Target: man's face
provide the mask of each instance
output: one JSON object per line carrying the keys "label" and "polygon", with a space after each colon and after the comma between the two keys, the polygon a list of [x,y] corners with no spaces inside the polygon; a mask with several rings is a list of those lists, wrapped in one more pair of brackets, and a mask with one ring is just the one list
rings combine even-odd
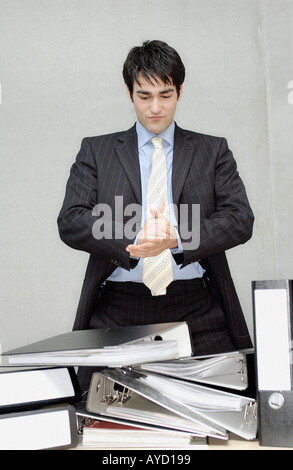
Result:
{"label": "man's face", "polygon": [[[141,74],[139,77],[140,86],[137,82],[134,82],[132,100],[138,120],[148,131],[157,135],[163,132],[173,121],[176,109],[177,103],[181,99],[182,91],[182,86],[178,97],[175,85],[164,84],[159,78],[157,82],[149,83]],[[131,99],[131,97],[128,89],[128,93]]]}

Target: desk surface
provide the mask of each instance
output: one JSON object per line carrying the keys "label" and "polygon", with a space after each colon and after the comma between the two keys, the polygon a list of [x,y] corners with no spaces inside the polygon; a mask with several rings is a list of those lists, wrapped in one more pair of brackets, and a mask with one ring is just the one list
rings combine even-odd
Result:
{"label": "desk surface", "polygon": [[260,446],[258,440],[254,441],[248,441],[241,438],[233,435],[231,438],[226,441],[215,439],[210,439],[210,444],[207,450],[265,450],[293,450],[292,448],[284,447],[285,448],[270,447]]}

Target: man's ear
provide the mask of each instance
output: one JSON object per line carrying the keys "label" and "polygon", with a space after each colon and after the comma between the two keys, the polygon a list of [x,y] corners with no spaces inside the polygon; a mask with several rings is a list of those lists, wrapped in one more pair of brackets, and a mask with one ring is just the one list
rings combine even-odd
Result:
{"label": "man's ear", "polygon": [[131,101],[132,103],[133,101],[133,99],[130,91],[127,85],[126,86],[127,93]]}
{"label": "man's ear", "polygon": [[177,101],[180,101],[182,96],[183,90],[183,84],[181,84],[180,87],[180,89]]}

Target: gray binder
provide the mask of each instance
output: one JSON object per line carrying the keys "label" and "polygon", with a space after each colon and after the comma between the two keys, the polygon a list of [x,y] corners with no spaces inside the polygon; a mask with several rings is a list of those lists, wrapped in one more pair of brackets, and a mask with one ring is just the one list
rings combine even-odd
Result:
{"label": "gray binder", "polygon": [[259,433],[260,445],[264,446],[287,447],[293,447],[293,428],[292,353],[292,280],[256,281],[252,282],[254,316],[256,360],[258,404],[259,410]]}
{"label": "gray binder", "polygon": [[[127,369],[106,369],[93,375],[86,406],[89,413],[94,413],[102,419],[114,418],[131,422],[142,422],[151,425],[188,432],[193,435],[200,437],[207,436],[222,439],[228,439],[228,430],[247,439],[255,439],[257,429],[257,418],[255,412],[255,400],[249,398],[209,388],[193,383],[189,383],[156,374],[146,373],[140,373]],[[198,398],[197,404],[193,402],[195,394]]]}
{"label": "gray binder", "polygon": [[6,352],[1,357],[3,366],[23,366],[27,367],[38,366],[78,366],[121,367],[160,360],[167,360],[192,356],[192,346],[189,325],[185,322],[175,322],[162,324],[144,325],[104,329],[82,330],[70,332],[49,338],[23,347]]}
{"label": "gray binder", "polygon": [[198,356],[170,361],[159,362],[142,364],[135,369],[143,371],[156,373],[175,378],[193,382],[200,383],[242,391],[248,389],[248,378],[247,353],[250,353],[250,349],[245,351],[227,352],[228,353],[205,356]]}

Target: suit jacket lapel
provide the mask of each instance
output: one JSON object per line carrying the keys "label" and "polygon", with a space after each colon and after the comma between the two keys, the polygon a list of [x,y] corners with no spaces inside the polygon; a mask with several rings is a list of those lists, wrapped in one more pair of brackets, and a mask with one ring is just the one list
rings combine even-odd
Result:
{"label": "suit jacket lapel", "polygon": [[[176,125],[175,129],[172,176],[173,198],[173,203],[178,205],[181,192],[185,182],[188,172],[196,151],[196,145],[193,139],[188,132],[182,129]],[[118,137],[116,148],[115,146],[116,153],[125,172],[139,204],[142,204],[141,191],[141,182],[137,138],[135,124],[133,127]]]}
{"label": "suit jacket lapel", "polygon": [[141,182],[139,161],[138,152],[137,133],[136,135],[135,124],[133,127],[118,137],[116,148],[115,146],[116,153],[125,172],[139,204],[143,203],[142,202],[141,193]]}
{"label": "suit jacket lapel", "polygon": [[173,195],[173,203],[178,206],[179,202],[180,195],[189,171],[189,169],[195,155],[196,145],[194,141],[187,131],[180,128],[176,124],[175,131],[174,145],[173,160],[172,179]]}

